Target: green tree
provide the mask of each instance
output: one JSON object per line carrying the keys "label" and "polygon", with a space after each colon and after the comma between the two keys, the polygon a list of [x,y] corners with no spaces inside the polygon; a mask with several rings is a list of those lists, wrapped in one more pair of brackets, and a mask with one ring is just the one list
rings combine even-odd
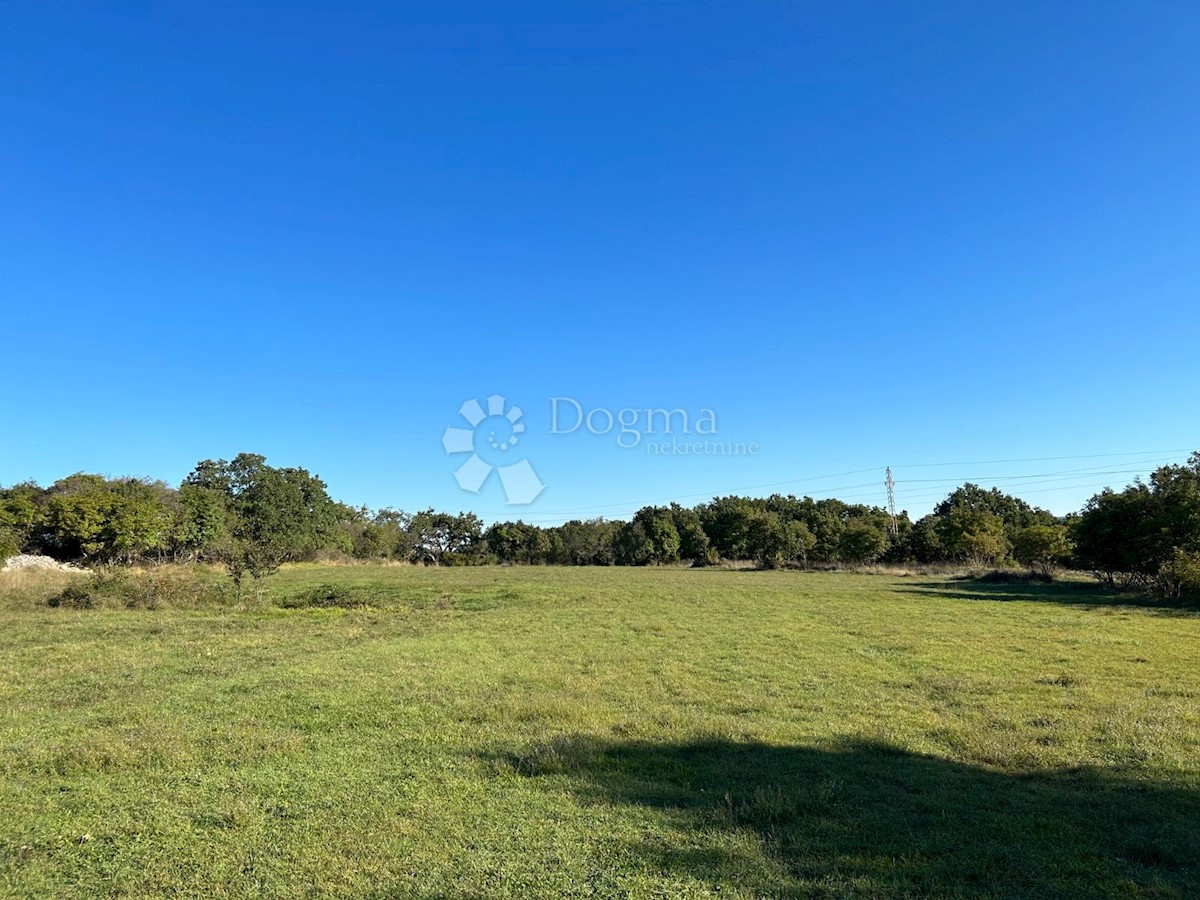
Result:
{"label": "green tree", "polygon": [[1066,527],[1061,525],[1031,525],[1017,532],[1013,544],[1013,555],[1018,561],[1032,570],[1049,576],[1070,553]]}
{"label": "green tree", "polygon": [[55,483],[48,492],[45,511],[43,542],[53,555],[66,559],[77,559],[89,562],[132,563],[167,550],[170,538],[172,491],[160,483],[129,478],[109,480],[102,476],[79,473]]}
{"label": "green tree", "polygon": [[1185,550],[1181,548],[1174,548],[1172,556],[1163,566],[1160,573],[1160,582],[1165,595],[1170,598],[1192,601],[1200,601],[1200,552]]}
{"label": "green tree", "polygon": [[489,552],[501,563],[521,563],[529,565],[546,564],[550,555],[552,543],[546,531],[534,525],[519,521],[494,524],[486,531],[483,538]]}
{"label": "green tree", "polygon": [[1179,572],[1188,572],[1189,560],[1200,553],[1200,452],[1191,456],[1186,465],[1160,467],[1151,474],[1148,483],[1136,482],[1120,492],[1108,489],[1092,497],[1074,525],[1072,532],[1078,564],[1093,571],[1107,582],[1157,591],[1167,596],[1181,596]]}
{"label": "green tree", "polygon": [[221,559],[229,541],[229,525],[226,514],[226,495],[217,491],[184,482],[179,489],[179,500],[175,507],[174,523],[172,527],[172,548],[175,559],[181,562],[195,562],[206,559]]}
{"label": "green tree", "polygon": [[842,551],[842,538],[847,519],[847,509],[845,504],[837,500],[827,499],[816,501],[806,497],[803,502],[804,506],[804,521],[816,539],[812,554],[816,560],[827,563],[832,563],[844,558]]}
{"label": "green tree", "polygon": [[411,526],[413,517],[405,512],[390,508],[377,510],[372,519],[372,527],[378,530],[384,550],[383,555],[393,559],[409,561],[413,559],[415,546],[415,537]]}
{"label": "green tree", "polygon": [[661,564],[678,561],[681,544],[681,539],[670,510],[662,508],[650,508],[639,511],[634,520],[640,520],[644,526],[650,543],[652,563]]}
{"label": "green tree", "polygon": [[1006,539],[1011,541],[1019,531],[1031,525],[1051,525],[1058,524],[1057,518],[1048,511],[1033,507],[1024,501],[993,488],[986,490],[972,483],[966,483],[954,491],[936,506],[933,515],[939,519],[945,519],[958,510],[965,513],[988,514],[996,517],[1001,521]]}
{"label": "green tree", "polygon": [[852,519],[844,525],[839,544],[839,556],[844,562],[861,565],[876,561],[886,552],[889,543],[886,530],[878,525],[862,519]]}
{"label": "green tree", "polygon": [[999,515],[978,507],[963,505],[950,509],[948,513],[940,518],[938,525],[940,543],[950,558],[967,561],[976,566],[990,565],[1007,556],[1010,546],[1006,533],[1004,521]]}
{"label": "green tree", "polygon": [[749,547],[755,558],[764,568],[776,568],[799,562],[806,563],[808,554],[816,544],[816,538],[802,521],[785,519],[775,512],[764,511],[754,517],[749,528]]}
{"label": "green tree", "polygon": [[670,563],[679,560],[681,541],[671,509],[659,507],[647,507],[638,511],[630,522],[620,529],[616,542],[616,554],[618,563],[625,565],[641,565]]}
{"label": "green tree", "polygon": [[602,519],[595,519],[586,521],[572,520],[553,530],[558,546],[555,561],[567,565],[614,565],[616,561],[616,543],[623,524]]}
{"label": "green tree", "polygon": [[107,517],[102,536],[108,560],[130,563],[163,553],[168,549],[172,514],[170,507],[174,500],[173,492],[162,483],[135,479],[121,479],[109,484],[110,501],[106,511]]}
{"label": "green tree", "polygon": [[78,473],[58,481],[50,487],[45,519],[47,548],[58,558],[80,560],[99,558],[105,549],[103,537],[106,523],[109,497],[104,476]]}
{"label": "green tree", "polygon": [[34,483],[24,483],[0,490],[0,562],[24,550],[35,541],[44,521],[44,511],[42,503],[44,492]]}
{"label": "green tree", "polygon": [[917,521],[913,526],[908,536],[907,558],[928,564],[942,561],[947,559],[949,555],[942,543],[939,526],[939,519],[934,515],[928,515]]}
{"label": "green tree", "polygon": [[370,510],[364,506],[356,507],[334,502],[336,529],[339,535],[335,541],[336,545],[356,559],[369,560],[389,559],[392,555],[394,542],[386,529],[377,525]]}
{"label": "green tree", "polygon": [[679,537],[678,558],[690,561],[695,565],[705,565],[712,561],[713,553],[710,540],[704,530],[699,514],[696,510],[684,508],[678,504],[672,504],[669,509],[673,524]]}
{"label": "green tree", "polygon": [[232,460],[202,461],[185,481],[185,486],[219,494],[225,498],[224,518],[228,528],[228,539],[220,549],[221,556],[239,592],[247,575],[257,583],[276,572],[283,563],[305,558],[328,543],[336,527],[336,511],[322,480],[299,468],[276,468],[269,466],[262,455],[242,453]]}
{"label": "green tree", "polygon": [[479,552],[484,547],[482,521],[473,513],[447,514],[429,509],[412,515],[409,525],[412,546],[411,557],[413,561],[435,565],[468,564],[480,560]]}
{"label": "green tree", "polygon": [[717,498],[698,509],[703,530],[719,557],[731,560],[753,559],[753,553],[750,543],[750,527],[755,518],[765,507],[762,501],[753,501],[747,498],[730,496]]}

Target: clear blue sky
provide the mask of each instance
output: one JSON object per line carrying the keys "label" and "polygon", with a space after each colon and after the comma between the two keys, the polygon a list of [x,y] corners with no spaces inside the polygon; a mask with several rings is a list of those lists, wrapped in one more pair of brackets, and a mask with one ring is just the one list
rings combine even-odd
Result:
{"label": "clear blue sky", "polygon": [[[0,15],[0,303],[5,377],[0,482],[51,481],[78,470],[180,479],[198,459],[250,451],[321,474],[339,499],[374,506],[435,507],[546,522],[594,514],[623,515],[647,501],[778,490],[883,503],[882,467],[895,466],[899,506],[921,514],[958,479],[995,483],[1063,513],[1095,491],[1199,445],[1200,321],[1200,8],[1193,2],[1003,3],[300,4],[8,3]],[[460,491],[440,439],[465,399],[502,393],[525,409],[526,434],[507,459],[528,458],[547,488],[530,507],[507,506],[495,475],[477,496]],[[614,446],[613,435],[548,435],[551,396],[575,397],[587,408],[712,408],[723,440],[758,444],[757,455],[664,457]]]}

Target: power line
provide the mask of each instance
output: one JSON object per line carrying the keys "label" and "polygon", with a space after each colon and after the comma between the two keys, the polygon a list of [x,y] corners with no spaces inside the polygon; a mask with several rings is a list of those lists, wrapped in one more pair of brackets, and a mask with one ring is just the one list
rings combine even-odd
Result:
{"label": "power line", "polygon": [[[1132,469],[1100,469],[1093,469],[1012,475],[953,477],[934,479],[904,479],[904,484],[919,484],[931,488],[936,485],[956,486],[966,483],[978,483],[982,485],[995,485],[1002,482],[1019,489],[1021,485],[1012,483],[1017,482],[1035,484],[1051,479],[1069,480],[1104,475],[1140,475],[1145,473],[1144,468]],[[876,496],[874,492],[851,496]],[[1150,465],[1158,465],[1161,461],[1146,461]],[[904,499],[912,499],[915,495],[906,493]],[[847,495],[843,495],[841,499],[847,499]]]}
{"label": "power line", "polygon": [[920,468],[965,465],[986,465],[1019,462],[1061,461],[1079,459],[1090,459],[1167,454],[1189,453],[1193,452],[1194,448],[1136,451],[1106,454],[1094,454],[1074,456],[1064,456],[1029,458],[1018,458],[991,460],[984,460],[957,462],[947,462],[912,464],[896,467],[900,468]]}
{"label": "power line", "polygon": [[[1032,483],[1027,491],[1024,486],[1016,488],[1020,491],[1020,498],[1031,494],[1103,486],[1111,486],[1111,480],[1080,482],[1080,478],[1094,478],[1097,473],[1092,474]],[[944,498],[948,495],[944,489],[939,491],[900,496],[901,502],[926,502],[931,500]]]}
{"label": "power line", "polygon": [[[1141,470],[1115,470],[1108,472],[1083,472],[1072,475],[1047,479],[1047,475],[1037,476],[1024,476],[1029,487],[1056,491],[1109,485],[1112,481],[1081,483],[1081,479],[1094,479],[1097,475],[1114,474],[1141,474]],[[828,493],[837,495],[824,497],[818,496],[812,499],[834,499],[849,503],[865,502],[871,505],[870,501],[879,495],[873,491],[850,493],[840,492],[852,488],[877,488],[877,482],[857,485],[834,486],[828,489]],[[900,499],[905,505],[930,501],[945,498],[951,490],[947,488],[913,494],[901,494]],[[562,518],[540,513],[523,517],[527,521],[555,521]],[[1023,485],[1018,487],[1022,495],[1045,492],[1045,490],[1026,490]],[[623,510],[632,511],[641,507],[634,502],[623,506]],[[947,481],[948,485],[957,485],[958,481]],[[619,516],[625,513],[614,510],[614,515]],[[827,492],[821,491],[819,495]]]}
{"label": "power line", "polygon": [[[905,479],[906,483],[936,483],[987,481],[985,482],[1014,481],[1050,477],[1093,474],[1099,475],[1106,474],[1132,474],[1140,473],[1144,469],[1108,469],[1101,467],[1093,469],[1067,470],[1052,472],[1015,475],[985,475],[944,478],[914,479]],[[1155,461],[1146,461],[1150,464],[1156,464]]]}
{"label": "power line", "polygon": [[[671,497],[658,498],[647,501],[634,501],[538,511],[542,514],[587,511],[599,509],[614,508],[640,507],[696,497],[713,497],[734,494],[743,491],[757,490],[762,488],[783,486],[877,471],[876,466],[851,471],[814,476],[798,479],[733,488],[722,491],[704,491],[691,494],[675,495]],[[860,484],[848,487],[861,487],[866,485]],[[842,488],[832,488],[828,490],[837,490]]]}
{"label": "power line", "polygon": [[[1048,479],[1064,482],[1103,475],[1143,475],[1144,469],[1105,470],[1082,470],[1072,473],[1062,472],[1036,473],[1018,476],[1014,475],[993,478],[987,477],[928,479],[915,480],[911,483],[921,483],[923,487],[933,489],[935,485],[942,484],[955,487],[965,483],[979,482],[986,485],[994,481],[1019,481],[1034,485],[1046,483]],[[901,500],[909,500],[943,496],[948,492],[944,489],[935,489],[931,492],[927,490],[916,494],[901,492]],[[837,499],[845,500],[877,497],[877,485],[873,483],[867,486],[875,489],[869,491],[847,494],[840,494]],[[909,480],[905,479],[903,484],[909,484]],[[840,490],[831,487],[829,491]],[[844,486],[845,490],[854,486]]]}
{"label": "power line", "polygon": [[[780,487],[875,471],[875,467],[866,468],[789,480],[710,491],[703,491],[666,497],[544,510],[539,510],[538,515],[578,512],[586,512],[607,509],[641,508],[645,506],[698,497],[713,497],[772,487]],[[1121,457],[1191,451],[1137,451],[1117,454],[1096,454],[1074,457],[1016,458],[1012,459],[954,463],[929,463],[906,466],[914,468],[961,465],[979,465],[1034,461],[1104,458],[1110,456]],[[951,477],[936,479],[905,479],[905,483],[959,483],[977,481],[991,481],[1033,478],[1072,473],[1053,472],[1022,475],[984,475],[965,477]],[[816,492],[825,493],[831,491],[873,486],[875,482],[865,484],[841,486],[821,489]],[[1081,474],[1092,470],[1077,470]]]}
{"label": "power line", "polygon": [[[721,491],[704,491],[645,500],[619,502],[538,511],[522,519],[531,522],[550,519],[559,520],[567,513],[605,515],[602,511],[611,510],[616,515],[647,506],[700,497],[709,498],[746,492],[767,488],[809,483],[878,470],[873,467],[728,489]],[[1032,486],[1052,483],[1044,480],[1057,478],[1066,481],[1102,475],[1143,474],[1144,469],[1111,469],[1099,467],[1038,473],[911,479],[903,479],[906,484],[923,484],[931,487],[936,484],[989,483],[1026,483]],[[1083,459],[1124,458],[1157,454],[1192,452],[1188,450],[1148,450],[1106,454],[985,460],[970,462],[947,462],[911,464],[906,468],[921,468],[975,465],[993,465],[1005,463]],[[878,481],[813,489],[815,495],[877,487]],[[943,491],[937,493],[901,496],[902,501],[913,502],[944,496]],[[871,494],[844,494],[836,499],[848,501]],[[1169,460],[1138,460],[1144,465],[1154,465]],[[1065,487],[1087,487],[1090,485],[1067,485]],[[891,474],[892,467],[888,466],[887,475]]]}

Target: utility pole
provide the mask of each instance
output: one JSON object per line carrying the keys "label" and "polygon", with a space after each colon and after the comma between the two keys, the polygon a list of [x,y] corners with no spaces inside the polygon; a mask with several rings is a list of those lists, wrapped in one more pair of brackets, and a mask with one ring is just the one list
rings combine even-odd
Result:
{"label": "utility pole", "polygon": [[894,482],[890,466],[886,468],[885,486],[887,493],[887,508],[890,518],[890,531],[892,535],[898,534],[898,527],[895,507],[894,486]]}

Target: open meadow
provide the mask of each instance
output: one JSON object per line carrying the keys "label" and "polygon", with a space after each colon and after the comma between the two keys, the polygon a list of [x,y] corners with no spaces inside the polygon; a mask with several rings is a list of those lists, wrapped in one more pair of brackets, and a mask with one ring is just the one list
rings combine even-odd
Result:
{"label": "open meadow", "polygon": [[0,896],[376,897],[1200,897],[1200,616],[1189,610],[1116,600],[1089,584],[987,584],[938,577],[712,569],[296,567],[270,580],[261,600],[156,608],[50,608],[44,600],[78,575],[30,574],[0,582]]}

